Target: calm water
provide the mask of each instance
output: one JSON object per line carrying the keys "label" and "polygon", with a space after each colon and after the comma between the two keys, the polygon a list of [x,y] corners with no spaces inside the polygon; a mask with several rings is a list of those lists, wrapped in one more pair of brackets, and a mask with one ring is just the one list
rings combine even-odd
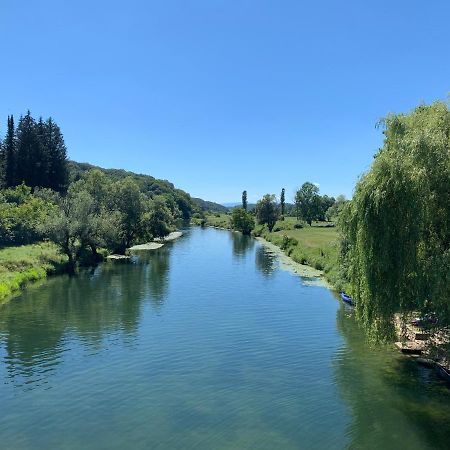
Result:
{"label": "calm water", "polygon": [[368,348],[350,313],[326,288],[305,285],[301,278],[279,269],[277,259],[259,243],[231,232],[197,228],[189,230],[183,238],[129,264],[109,263],[73,278],[60,276],[32,289],[0,308],[0,449],[327,449],[407,449],[450,448],[450,391],[428,369],[421,369],[394,352]]}

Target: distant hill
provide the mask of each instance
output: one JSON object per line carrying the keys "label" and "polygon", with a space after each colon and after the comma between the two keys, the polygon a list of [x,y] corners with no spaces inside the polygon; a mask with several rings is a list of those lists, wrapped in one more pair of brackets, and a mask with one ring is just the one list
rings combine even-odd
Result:
{"label": "distant hill", "polygon": [[195,198],[193,197],[192,199],[199,207],[202,211],[220,212],[224,213],[228,212],[228,208],[220,204],[214,202],[208,201],[206,201],[200,198]]}
{"label": "distant hill", "polygon": [[101,171],[114,180],[119,180],[128,177],[132,177],[139,185],[143,191],[148,192],[151,196],[167,194],[171,195],[177,202],[184,212],[184,203],[189,203],[189,208],[193,212],[201,210],[205,211],[207,210],[215,212],[225,212],[228,210],[224,206],[198,198],[193,198],[186,192],[177,188],[170,182],[166,180],[157,179],[149,175],[136,173],[120,169],[107,169],[87,163],[81,163],[74,161],[68,161],[70,183],[76,181],[82,177],[85,172],[96,169]]}

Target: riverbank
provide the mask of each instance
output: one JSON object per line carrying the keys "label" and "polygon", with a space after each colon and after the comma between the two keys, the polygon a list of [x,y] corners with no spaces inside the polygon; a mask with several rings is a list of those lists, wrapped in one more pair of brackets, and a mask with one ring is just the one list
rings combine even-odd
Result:
{"label": "riverbank", "polygon": [[299,275],[303,278],[305,284],[312,285],[316,285],[332,289],[332,287],[325,278],[323,271],[319,270],[307,265],[301,264],[295,261],[290,257],[285,254],[281,248],[261,237],[255,237],[255,239],[261,242],[269,251],[277,256],[279,260],[281,269]]}
{"label": "riverbank", "polygon": [[[338,258],[339,244],[338,233],[334,224],[326,222],[313,222],[313,226],[307,225],[298,229],[297,219],[293,217],[287,217],[282,221],[277,221],[271,233],[266,226],[257,225],[252,233],[254,237],[262,238],[267,242],[274,245],[285,257],[289,257],[292,264],[296,265],[296,273],[306,272],[305,266],[317,272],[314,272],[324,279],[329,287],[336,290],[344,290],[345,288],[339,273]],[[217,228],[230,229],[230,214],[207,214],[205,225]]]}
{"label": "riverbank", "polygon": [[[51,242],[44,242],[40,243],[13,247],[7,247],[0,249],[0,304],[5,302],[25,288],[31,283],[44,279],[49,275],[65,273],[67,269],[67,256],[62,253],[57,245]],[[183,233],[180,230],[172,233],[157,242],[135,246],[132,250],[142,250],[156,249],[162,247],[165,242],[170,242],[181,237]],[[129,259],[129,257],[124,255],[109,255],[107,258],[115,260],[118,259]]]}
{"label": "riverbank", "polygon": [[8,247],[0,250],[0,303],[4,302],[16,294],[28,284],[46,278],[49,274],[61,273],[65,271],[67,261],[67,257],[60,252],[59,247],[52,243],[44,242],[45,243],[34,244],[15,247]]}

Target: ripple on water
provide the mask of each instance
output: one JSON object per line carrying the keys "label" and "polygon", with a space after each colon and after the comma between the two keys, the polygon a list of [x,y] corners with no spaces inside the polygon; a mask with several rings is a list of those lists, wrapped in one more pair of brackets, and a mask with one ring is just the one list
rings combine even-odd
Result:
{"label": "ripple on water", "polygon": [[448,442],[450,396],[429,372],[419,372],[395,354],[370,348],[350,315],[326,288],[305,285],[299,276],[280,269],[278,254],[268,255],[260,243],[225,231],[192,229],[183,238],[129,264],[107,264],[74,278],[56,277],[0,308],[0,392],[1,404],[0,441],[5,448],[58,448],[247,449],[400,448],[440,448]]}

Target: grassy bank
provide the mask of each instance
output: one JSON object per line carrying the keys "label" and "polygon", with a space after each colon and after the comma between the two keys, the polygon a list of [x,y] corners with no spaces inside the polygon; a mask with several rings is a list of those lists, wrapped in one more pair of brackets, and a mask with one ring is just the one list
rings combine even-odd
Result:
{"label": "grassy bank", "polygon": [[0,303],[6,300],[19,291],[28,283],[45,278],[49,274],[56,273],[64,271],[67,258],[60,253],[59,249],[55,244],[49,243],[34,244],[16,247],[9,247],[0,249]]}
{"label": "grassy bank", "polygon": [[[276,245],[283,250],[285,254],[292,258],[295,262],[307,265],[319,270],[323,271],[325,278],[337,289],[343,288],[339,273],[338,258],[339,247],[337,230],[331,223],[325,222],[313,222],[313,226],[305,225],[301,228],[295,228],[299,226],[295,217],[286,217],[285,220],[277,222],[272,232],[269,232],[266,226],[257,225],[254,231],[254,236],[259,236]],[[206,217],[206,224],[210,226],[230,228],[230,216],[226,214],[208,214]]]}

